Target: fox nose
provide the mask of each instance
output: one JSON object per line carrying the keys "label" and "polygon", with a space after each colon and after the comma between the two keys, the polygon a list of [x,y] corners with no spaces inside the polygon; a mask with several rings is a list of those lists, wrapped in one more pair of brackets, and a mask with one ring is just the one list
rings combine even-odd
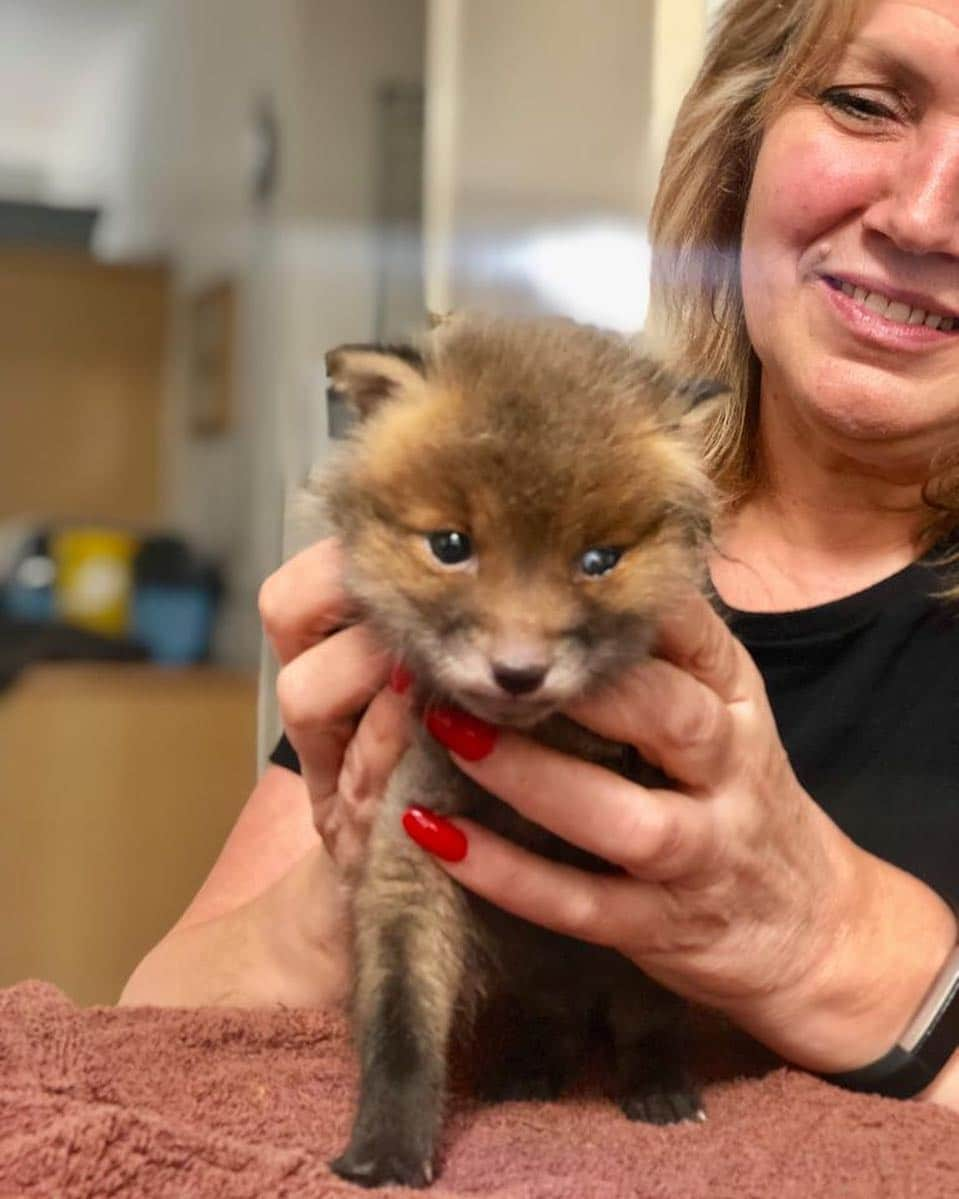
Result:
{"label": "fox nose", "polygon": [[547,667],[535,666],[513,667],[500,663],[493,662],[492,671],[495,681],[505,691],[513,695],[525,694],[535,691],[541,684],[547,673]]}

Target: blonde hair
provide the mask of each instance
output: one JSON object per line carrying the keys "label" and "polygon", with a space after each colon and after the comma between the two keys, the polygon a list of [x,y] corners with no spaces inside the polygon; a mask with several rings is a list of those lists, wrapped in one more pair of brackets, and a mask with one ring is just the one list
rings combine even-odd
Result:
{"label": "blonde hair", "polygon": [[682,105],[669,144],[650,223],[654,252],[652,279],[654,312],[681,353],[685,367],[731,385],[731,395],[710,431],[707,462],[723,495],[733,504],[751,490],[757,475],[754,440],[759,393],[759,364],[748,338],[739,279],[739,238],[764,125],[793,97],[817,90],[839,57],[861,9],[863,0],[731,0],[722,10],[712,32],[702,68]]}

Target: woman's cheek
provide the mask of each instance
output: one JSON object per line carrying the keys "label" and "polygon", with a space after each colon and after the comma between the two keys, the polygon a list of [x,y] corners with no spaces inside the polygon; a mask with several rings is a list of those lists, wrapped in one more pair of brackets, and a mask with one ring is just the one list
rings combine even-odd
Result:
{"label": "woman's cheek", "polygon": [[743,244],[754,233],[763,239],[773,238],[782,247],[791,246],[803,253],[817,240],[846,228],[884,189],[896,147],[841,129],[819,105],[804,104],[785,111],[767,130],[759,152],[746,213]]}

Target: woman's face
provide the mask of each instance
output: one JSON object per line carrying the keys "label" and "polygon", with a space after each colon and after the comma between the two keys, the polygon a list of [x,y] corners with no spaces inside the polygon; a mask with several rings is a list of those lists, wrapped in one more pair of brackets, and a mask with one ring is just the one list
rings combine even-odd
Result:
{"label": "woman's face", "polygon": [[959,437],[959,0],[876,0],[868,12],[818,100],[797,100],[767,128],[759,154],[745,218],[742,251],[742,285],[749,334],[763,366],[763,420],[781,418],[795,434],[865,462],[919,464],[948,440]]}

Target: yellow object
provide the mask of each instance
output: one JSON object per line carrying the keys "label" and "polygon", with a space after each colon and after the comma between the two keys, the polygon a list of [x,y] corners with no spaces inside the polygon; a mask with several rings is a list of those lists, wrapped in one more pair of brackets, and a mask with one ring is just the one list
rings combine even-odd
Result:
{"label": "yellow object", "polygon": [[55,591],[58,614],[65,621],[105,635],[122,635],[127,631],[132,583],[132,561],[139,544],[135,537],[123,531],[94,527],[73,527],[57,533],[53,538],[52,553],[57,569]]}

